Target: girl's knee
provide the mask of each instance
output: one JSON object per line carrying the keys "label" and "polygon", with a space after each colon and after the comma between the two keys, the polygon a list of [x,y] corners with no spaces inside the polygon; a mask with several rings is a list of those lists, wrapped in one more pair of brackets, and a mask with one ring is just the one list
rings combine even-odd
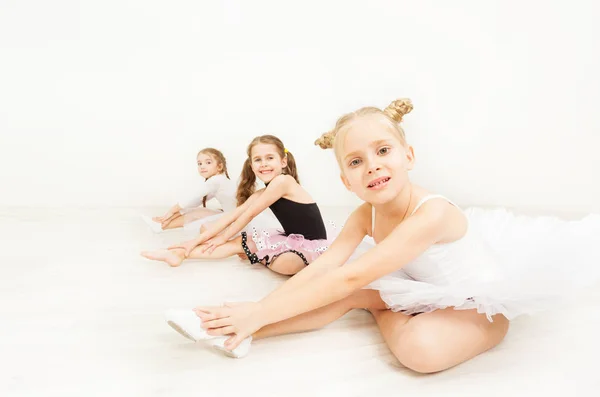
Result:
{"label": "girl's knee", "polygon": [[273,271],[280,274],[285,275],[294,275],[299,272],[306,267],[302,259],[295,254],[291,253],[287,253],[281,255],[271,262],[271,263],[268,267]]}
{"label": "girl's knee", "polygon": [[446,369],[446,364],[444,359],[441,355],[440,342],[440,334],[430,327],[420,327],[417,322],[415,327],[411,325],[401,334],[401,336],[392,352],[402,365],[418,373],[432,373],[441,371]]}
{"label": "girl's knee", "polygon": [[[498,345],[504,338],[508,330],[509,322],[504,316],[498,316],[491,324],[487,319],[478,325],[479,332],[472,334],[473,338],[468,340],[460,352],[455,349],[448,349],[447,343],[452,343],[445,334],[441,333],[440,329],[433,324],[423,321],[410,322],[402,332],[392,352],[404,366],[418,373],[433,373],[442,371],[471,358]],[[463,343],[466,341],[455,341],[455,343]]]}
{"label": "girl's knee", "polygon": [[282,264],[280,263],[276,266],[270,265],[269,268],[273,271],[279,274],[284,275],[291,276],[296,274],[301,271],[304,267],[305,266],[300,266],[296,264]]}

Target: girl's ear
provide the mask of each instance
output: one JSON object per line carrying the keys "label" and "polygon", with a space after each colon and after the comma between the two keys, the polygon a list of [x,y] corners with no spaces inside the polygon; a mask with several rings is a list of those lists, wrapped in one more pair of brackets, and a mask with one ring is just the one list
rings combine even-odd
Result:
{"label": "girl's ear", "polygon": [[408,146],[408,147],[406,150],[407,166],[407,170],[412,170],[414,166],[415,160],[415,156],[414,149],[412,146]]}
{"label": "girl's ear", "polygon": [[345,176],[346,175],[340,174],[340,177],[343,183],[347,189],[348,191],[352,191],[352,190],[351,186],[349,182]]}

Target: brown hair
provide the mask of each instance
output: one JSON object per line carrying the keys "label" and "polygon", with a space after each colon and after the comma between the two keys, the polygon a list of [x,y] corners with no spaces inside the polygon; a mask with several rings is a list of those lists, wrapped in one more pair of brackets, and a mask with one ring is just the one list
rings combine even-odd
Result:
{"label": "brown hair", "polygon": [[[201,154],[206,154],[213,158],[217,163],[218,166],[221,166],[221,170],[220,173],[224,173],[227,178],[230,179],[229,175],[228,175],[226,159],[222,152],[216,149],[212,148],[206,148],[199,151],[197,155],[198,156]],[[207,196],[204,196],[202,201],[203,207],[206,207]]]}
{"label": "brown hair", "polygon": [[407,98],[402,98],[394,101],[383,110],[375,107],[364,107],[342,116],[338,119],[334,128],[317,139],[314,143],[324,149],[334,148],[338,162],[340,153],[340,144],[344,139],[336,139],[343,137],[339,132],[352,121],[359,117],[372,114],[381,114],[389,123],[391,128],[398,136],[402,144],[406,145],[406,139],[404,131],[399,124],[405,115],[412,111],[413,107],[412,102]]}
{"label": "brown hair", "polygon": [[251,165],[251,152],[253,147],[258,144],[270,144],[274,145],[278,153],[282,159],[287,158],[287,165],[283,172],[291,176],[299,183],[300,183],[297,171],[296,163],[293,155],[284,146],[280,139],[272,135],[263,135],[254,138],[248,146],[247,149],[247,158],[243,165],[237,192],[237,205],[239,206],[246,202],[251,195],[255,192],[255,188],[256,176],[253,171]]}

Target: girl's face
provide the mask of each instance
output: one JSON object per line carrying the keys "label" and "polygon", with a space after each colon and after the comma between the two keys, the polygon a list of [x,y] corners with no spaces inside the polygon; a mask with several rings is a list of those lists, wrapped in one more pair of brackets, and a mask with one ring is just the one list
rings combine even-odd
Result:
{"label": "girl's face", "polygon": [[200,175],[206,179],[211,177],[220,173],[222,167],[214,158],[209,155],[205,153],[200,153],[197,158],[198,171]]}
{"label": "girl's face", "polygon": [[360,117],[344,128],[345,138],[341,149],[339,158],[342,174],[342,180],[347,188],[354,193],[361,199],[372,204],[384,204],[394,200],[409,183],[408,171],[412,169],[414,161],[414,153],[412,147],[403,144],[397,134],[390,129],[379,115],[373,114]]}
{"label": "girl's face", "polygon": [[257,178],[261,180],[264,183],[269,183],[274,178],[282,173],[283,169],[287,167],[287,158],[281,158],[275,145],[271,144],[257,144],[251,148],[251,167]]}

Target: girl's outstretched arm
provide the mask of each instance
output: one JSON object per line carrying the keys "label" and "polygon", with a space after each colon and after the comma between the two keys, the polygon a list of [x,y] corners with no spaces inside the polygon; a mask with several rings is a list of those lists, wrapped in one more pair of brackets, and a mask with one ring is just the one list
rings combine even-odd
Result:
{"label": "girl's outstretched arm", "polygon": [[209,178],[200,185],[193,194],[190,194],[185,197],[181,197],[177,204],[173,205],[162,217],[158,217],[163,224],[169,219],[178,214],[180,215],[181,210],[198,207],[202,204],[204,197],[210,194],[213,194],[219,189],[219,182],[213,178]]}
{"label": "girl's outstretched arm", "polygon": [[179,204],[175,204],[170,208],[166,211],[164,215],[160,217],[156,217],[155,220],[163,224],[174,219],[175,215],[175,214],[179,214],[179,213],[182,209],[182,208]]}
{"label": "girl's outstretched arm", "polygon": [[206,250],[210,252],[220,245],[228,241],[239,232],[256,216],[289,191],[292,183],[296,183],[293,178],[285,175],[281,175],[274,178],[266,188],[255,193],[242,205],[238,207],[233,211],[223,216],[219,219],[207,230],[189,244],[184,246],[177,245],[170,248],[182,247],[186,248],[186,252],[201,244],[208,242]]}
{"label": "girl's outstretched arm", "polygon": [[260,196],[261,192],[258,192],[253,195],[243,204],[237,207],[232,211],[225,213],[218,219],[210,224],[205,231],[200,234],[197,238],[193,240],[196,244],[196,246],[201,244],[217,235],[231,225],[245,213],[256,199]]}

